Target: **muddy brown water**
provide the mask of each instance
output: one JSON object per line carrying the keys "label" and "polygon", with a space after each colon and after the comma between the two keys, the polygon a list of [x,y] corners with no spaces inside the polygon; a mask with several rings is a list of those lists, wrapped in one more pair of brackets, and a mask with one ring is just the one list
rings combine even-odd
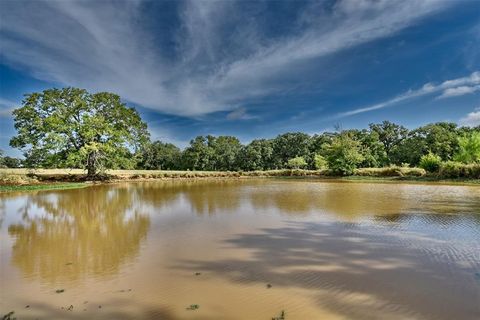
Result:
{"label": "muddy brown water", "polygon": [[[163,181],[99,185],[81,189],[0,194],[0,316],[14,310],[17,319],[271,319],[285,311],[285,319],[480,319],[480,186],[367,183],[281,179]],[[198,309],[188,310],[190,305],[198,305]]]}

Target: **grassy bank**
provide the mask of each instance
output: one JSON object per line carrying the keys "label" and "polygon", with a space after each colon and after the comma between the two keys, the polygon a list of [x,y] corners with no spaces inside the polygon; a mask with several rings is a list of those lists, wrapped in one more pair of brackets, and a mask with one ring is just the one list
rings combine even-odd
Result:
{"label": "grassy bank", "polygon": [[[362,180],[409,181],[441,182],[480,183],[480,179],[473,179],[462,177],[442,177],[436,174],[428,174],[422,169],[391,166],[384,168],[365,168],[357,169],[352,176],[344,177],[337,177],[327,170],[311,170],[289,169],[258,171],[174,171],[152,170],[108,170],[99,178],[104,181],[167,179],[217,178],[277,177],[306,177],[329,178],[340,178],[344,180]],[[51,189],[81,187],[86,179],[85,170],[77,169],[0,169],[0,191]]]}
{"label": "grassy bank", "polygon": [[37,184],[17,185],[0,185],[0,192],[25,191],[48,190],[69,189],[80,188],[85,187],[89,184],[85,183],[65,183],[57,182],[55,183],[41,183]]}

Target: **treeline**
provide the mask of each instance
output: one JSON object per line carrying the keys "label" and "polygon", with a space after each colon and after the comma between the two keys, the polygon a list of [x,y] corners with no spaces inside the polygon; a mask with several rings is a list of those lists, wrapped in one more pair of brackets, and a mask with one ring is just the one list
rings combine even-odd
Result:
{"label": "treeline", "polygon": [[[183,150],[172,144],[158,141],[147,144],[136,156],[138,160],[137,168],[144,169],[185,170],[236,171],[266,170],[287,168],[304,169],[328,169],[337,174],[352,174],[356,168],[381,167],[392,165],[415,167],[422,166],[429,171],[435,170],[439,163],[447,161],[457,161],[463,163],[476,163],[480,161],[480,128],[459,127],[454,123],[443,122],[426,125],[410,131],[403,126],[387,121],[377,124],[370,124],[369,128],[361,130],[354,129],[311,135],[299,132],[281,134],[272,139],[257,139],[244,146],[235,136],[199,136],[190,141],[190,145]],[[435,162],[433,166],[428,163]]]}
{"label": "treeline", "polygon": [[[376,124],[370,124],[368,129],[351,129],[312,135],[299,132],[291,132],[279,135],[272,139],[256,139],[245,145],[235,136],[198,136],[190,141],[189,146],[182,150],[173,144],[160,141],[147,142],[130,154],[128,162],[119,162],[107,169],[145,169],[215,171],[242,171],[287,169],[307,169],[316,170],[327,169],[336,174],[348,175],[353,173],[356,168],[375,168],[395,165],[405,167],[421,167],[430,172],[439,171],[441,167],[459,170],[461,164],[480,163],[480,128],[460,127],[453,123],[442,122],[426,125],[410,131],[403,126],[387,121]],[[22,167],[62,168],[61,161],[54,164],[38,163],[36,158],[27,154],[24,160],[0,155],[0,167]]]}
{"label": "treeline", "polygon": [[258,139],[244,145],[234,136],[198,136],[183,150],[172,144],[159,141],[151,142],[147,126],[136,109],[126,106],[118,95],[106,92],[91,93],[81,88],[64,88],[60,89],[49,89],[36,93],[26,94],[21,106],[13,111],[14,123],[17,134],[10,141],[10,146],[23,150],[24,160],[0,155],[0,167],[54,168],[83,168],[87,170],[87,175],[92,178],[106,169],[149,169],[215,171],[245,171],[283,169],[328,169],[329,173],[347,175],[352,174],[356,168],[385,167],[395,165],[406,167],[420,166],[431,172],[438,171],[442,163],[449,163],[449,168],[466,169],[458,164],[474,164],[480,168],[480,128],[460,127],[454,123],[442,122],[426,125],[412,130],[388,121],[369,125],[369,129],[351,129],[312,135],[296,132],[281,134],[272,139]]}

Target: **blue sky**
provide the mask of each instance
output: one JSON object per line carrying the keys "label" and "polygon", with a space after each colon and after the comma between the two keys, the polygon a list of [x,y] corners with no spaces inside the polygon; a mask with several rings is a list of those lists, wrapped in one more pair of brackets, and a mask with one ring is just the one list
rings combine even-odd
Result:
{"label": "blue sky", "polygon": [[7,145],[14,132],[11,110],[21,104],[23,94],[53,87],[77,86],[93,91],[109,91],[119,94],[128,105],[135,106],[147,122],[153,138],[175,143],[183,148],[196,135],[236,135],[243,143],[255,138],[268,138],[287,131],[303,131],[311,134],[331,130],[338,124],[343,128],[365,128],[369,123],[390,120],[410,128],[437,121],[451,121],[464,125],[480,125],[480,1],[440,0],[259,1],[130,1],[0,1],[0,148],[12,155],[21,155]]}

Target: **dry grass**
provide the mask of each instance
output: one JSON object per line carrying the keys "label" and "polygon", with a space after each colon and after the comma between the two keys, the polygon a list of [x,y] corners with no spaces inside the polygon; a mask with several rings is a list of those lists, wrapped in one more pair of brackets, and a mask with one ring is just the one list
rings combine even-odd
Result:
{"label": "dry grass", "polygon": [[[331,173],[327,170],[280,169],[282,170],[252,171],[178,171],[156,170],[110,170],[106,171],[105,175],[98,177],[102,180],[116,181],[121,180],[176,179],[219,178],[237,178],[260,177],[316,177],[321,178],[332,177]],[[34,185],[55,182],[66,182],[73,183],[86,181],[86,171],[79,169],[0,169],[0,185],[6,186],[25,185]],[[441,177],[426,175],[425,169],[392,166],[383,168],[362,168],[356,170],[352,178],[365,179],[371,178],[386,179],[409,179],[414,180],[423,179],[434,179],[441,180]]]}
{"label": "dry grass", "polygon": [[[144,170],[107,170],[104,175],[100,177],[103,180],[120,180],[155,179],[188,178],[229,178],[252,177],[302,176],[324,176],[328,173],[325,171],[290,169],[285,169],[281,170],[255,171],[191,171]],[[0,184],[5,185],[15,185],[32,184],[46,182],[73,182],[84,181],[86,178],[86,171],[81,169],[0,169]]]}
{"label": "dry grass", "polygon": [[394,166],[389,167],[379,168],[364,168],[356,169],[354,173],[355,176],[384,177],[422,177],[426,175],[426,171],[421,168],[414,168]]}

